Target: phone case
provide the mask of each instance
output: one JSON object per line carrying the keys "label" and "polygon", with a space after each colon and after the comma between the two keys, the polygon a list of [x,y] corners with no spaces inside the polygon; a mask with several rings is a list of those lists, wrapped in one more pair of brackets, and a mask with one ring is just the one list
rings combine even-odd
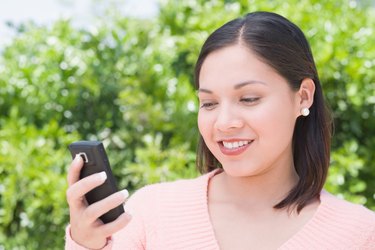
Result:
{"label": "phone case", "polygon": [[[110,195],[118,191],[116,184],[114,176],[113,176],[108,158],[102,143],[98,141],[79,141],[73,143],[69,145],[69,149],[73,158],[78,154],[82,157],[84,161],[84,165],[81,171],[80,175],[80,179],[81,179],[95,173],[105,171],[107,175],[107,178],[103,184],[99,186],[88,192],[85,196],[88,203],[91,204],[103,199]],[[122,205],[119,206],[109,211],[101,216],[100,218],[104,223],[108,223],[113,221],[120,215],[124,213],[124,209]]]}

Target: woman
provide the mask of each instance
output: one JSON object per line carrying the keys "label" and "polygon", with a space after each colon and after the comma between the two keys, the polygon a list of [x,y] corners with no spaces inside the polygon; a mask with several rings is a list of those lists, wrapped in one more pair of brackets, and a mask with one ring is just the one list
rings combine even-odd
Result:
{"label": "woman", "polygon": [[364,207],[339,200],[322,189],[328,172],[331,135],[331,121],[325,107],[318,75],[310,48],[301,30],[288,20],[274,13],[255,12],[229,22],[211,34],[203,46],[196,65],[195,79],[200,105],[198,124],[201,137],[198,151],[197,164],[203,175],[193,180],[181,180],[176,182],[150,185],[136,192],[126,203],[126,211],[131,211],[132,215],[125,213],[114,222],[104,225],[97,218],[110,209],[124,202],[127,196],[120,192],[88,207],[84,200],[84,194],[104,181],[99,174],[77,181],[82,164],[80,157],[72,162],[68,175],[69,187],[67,194],[70,210],[71,222],[67,229],[66,248],[123,249],[375,249],[375,214]]}

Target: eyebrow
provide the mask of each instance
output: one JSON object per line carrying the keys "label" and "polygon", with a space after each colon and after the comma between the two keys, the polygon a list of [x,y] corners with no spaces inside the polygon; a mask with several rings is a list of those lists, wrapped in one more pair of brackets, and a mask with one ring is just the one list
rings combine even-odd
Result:
{"label": "eyebrow", "polygon": [[[234,88],[236,90],[237,90],[241,88],[250,84],[261,84],[266,85],[268,84],[262,81],[256,80],[250,80],[248,81],[242,82],[235,85]],[[201,92],[207,93],[212,95],[213,91],[207,89],[201,88],[200,87],[197,91],[198,93]]]}

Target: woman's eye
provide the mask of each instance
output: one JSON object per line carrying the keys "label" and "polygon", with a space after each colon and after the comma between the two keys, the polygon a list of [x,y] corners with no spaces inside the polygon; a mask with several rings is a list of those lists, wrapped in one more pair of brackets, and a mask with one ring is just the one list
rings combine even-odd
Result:
{"label": "woman's eye", "polygon": [[213,109],[215,107],[216,103],[211,102],[209,103],[205,103],[201,104],[200,108],[203,108],[209,110]]}
{"label": "woman's eye", "polygon": [[253,104],[257,102],[260,98],[258,97],[250,97],[248,98],[241,98],[240,101],[245,103],[246,104]]}

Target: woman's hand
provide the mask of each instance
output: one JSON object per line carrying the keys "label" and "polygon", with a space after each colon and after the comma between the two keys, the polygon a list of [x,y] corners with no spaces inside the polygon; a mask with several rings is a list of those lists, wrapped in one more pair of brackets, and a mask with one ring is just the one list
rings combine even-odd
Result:
{"label": "woman's hand", "polygon": [[69,187],[66,194],[70,212],[70,233],[73,240],[82,246],[92,249],[99,249],[104,247],[107,243],[108,238],[128,224],[131,218],[128,214],[124,213],[115,220],[115,221],[105,224],[98,218],[108,211],[122,204],[128,196],[127,190],[117,192],[109,196],[104,199],[90,205],[89,206],[85,198],[85,194],[103,183],[107,177],[104,171],[103,172],[91,175],[79,180],[80,171],[83,166],[83,161],[80,156],[76,156],[70,166],[68,173],[68,181]]}

